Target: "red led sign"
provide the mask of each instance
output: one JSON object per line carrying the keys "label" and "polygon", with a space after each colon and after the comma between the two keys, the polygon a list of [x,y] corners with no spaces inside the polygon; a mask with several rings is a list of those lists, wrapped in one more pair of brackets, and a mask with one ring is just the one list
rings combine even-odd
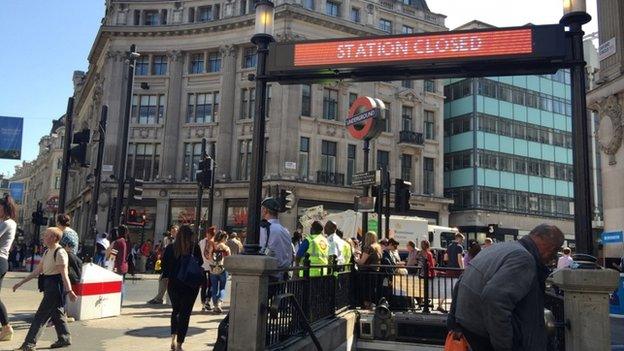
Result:
{"label": "red led sign", "polygon": [[363,39],[302,43],[294,44],[294,67],[304,67],[349,64],[436,59],[523,55],[533,53],[533,33],[531,28],[519,28],[517,29],[455,33],[451,32],[432,35],[417,35],[413,36]]}

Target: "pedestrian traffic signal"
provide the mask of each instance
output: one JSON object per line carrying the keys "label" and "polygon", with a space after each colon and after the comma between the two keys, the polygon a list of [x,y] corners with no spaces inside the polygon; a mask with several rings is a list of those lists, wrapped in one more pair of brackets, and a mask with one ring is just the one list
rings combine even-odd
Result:
{"label": "pedestrian traffic signal", "polygon": [[129,185],[129,191],[128,198],[132,200],[140,201],[142,200],[143,188],[144,180],[140,179],[130,178]]}
{"label": "pedestrian traffic signal", "polygon": [[70,161],[73,164],[78,164],[82,167],[87,167],[90,165],[87,161],[87,145],[90,141],[91,130],[87,129],[84,129],[79,132],[74,133],[72,143],[77,145],[72,147],[69,151]]}
{"label": "pedestrian traffic signal", "polygon": [[37,210],[32,213],[32,223],[36,225],[37,226],[46,226],[48,222],[48,218],[43,216],[45,215],[44,214],[42,210]]}
{"label": "pedestrian traffic signal", "polygon": [[136,223],[138,220],[138,214],[136,209],[129,209],[128,212],[128,217],[127,222],[130,223]]}
{"label": "pedestrian traffic signal", "polygon": [[210,188],[212,185],[213,161],[211,157],[207,157],[199,161],[198,169],[196,173],[196,179],[199,185],[205,188]]}
{"label": "pedestrian traffic signal", "polygon": [[294,201],[294,195],[292,191],[283,189],[280,189],[279,198],[278,200],[280,204],[281,208],[280,212],[284,212],[288,210],[292,209]]}
{"label": "pedestrian traffic signal", "polygon": [[411,186],[411,182],[406,181],[402,179],[395,179],[395,211],[399,213],[403,213],[410,210],[410,203],[409,203],[411,195],[411,191],[410,190]]}

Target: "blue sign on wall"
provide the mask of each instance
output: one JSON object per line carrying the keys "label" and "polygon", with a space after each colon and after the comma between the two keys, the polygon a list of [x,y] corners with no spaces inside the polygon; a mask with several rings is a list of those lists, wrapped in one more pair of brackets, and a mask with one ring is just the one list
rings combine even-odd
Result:
{"label": "blue sign on wall", "polygon": [[23,130],[23,119],[18,117],[10,117],[0,116],[0,159],[21,159],[22,138]]}
{"label": "blue sign on wall", "polygon": [[18,204],[22,204],[23,200],[24,190],[24,183],[22,182],[11,182],[9,185],[10,193],[13,198]]}
{"label": "blue sign on wall", "polygon": [[603,244],[612,243],[623,243],[624,241],[624,235],[622,231],[616,231],[612,232],[603,232],[602,235],[602,240]]}

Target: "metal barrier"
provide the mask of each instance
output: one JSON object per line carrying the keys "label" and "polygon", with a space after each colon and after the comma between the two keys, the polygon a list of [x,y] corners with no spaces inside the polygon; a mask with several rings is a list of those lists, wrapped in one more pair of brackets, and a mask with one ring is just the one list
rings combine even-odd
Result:
{"label": "metal barrier", "polygon": [[[553,320],[549,322],[547,317],[546,325],[549,335],[547,349],[547,351],[565,351],[565,330],[566,326],[564,310],[564,301],[562,293],[556,289],[551,290],[547,290],[544,296],[544,303],[545,309],[551,311]],[[548,324],[552,322],[552,326]]]}

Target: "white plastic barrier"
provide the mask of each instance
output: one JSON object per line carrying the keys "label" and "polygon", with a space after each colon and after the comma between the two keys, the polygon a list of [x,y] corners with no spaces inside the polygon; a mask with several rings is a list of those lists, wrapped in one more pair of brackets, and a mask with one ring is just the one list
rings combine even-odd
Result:
{"label": "white plastic barrier", "polygon": [[122,276],[119,275],[92,263],[83,265],[81,279],[80,283],[72,285],[73,291],[79,296],[74,303],[67,299],[67,314],[77,320],[95,319],[116,316],[120,315],[121,309],[121,300]]}

